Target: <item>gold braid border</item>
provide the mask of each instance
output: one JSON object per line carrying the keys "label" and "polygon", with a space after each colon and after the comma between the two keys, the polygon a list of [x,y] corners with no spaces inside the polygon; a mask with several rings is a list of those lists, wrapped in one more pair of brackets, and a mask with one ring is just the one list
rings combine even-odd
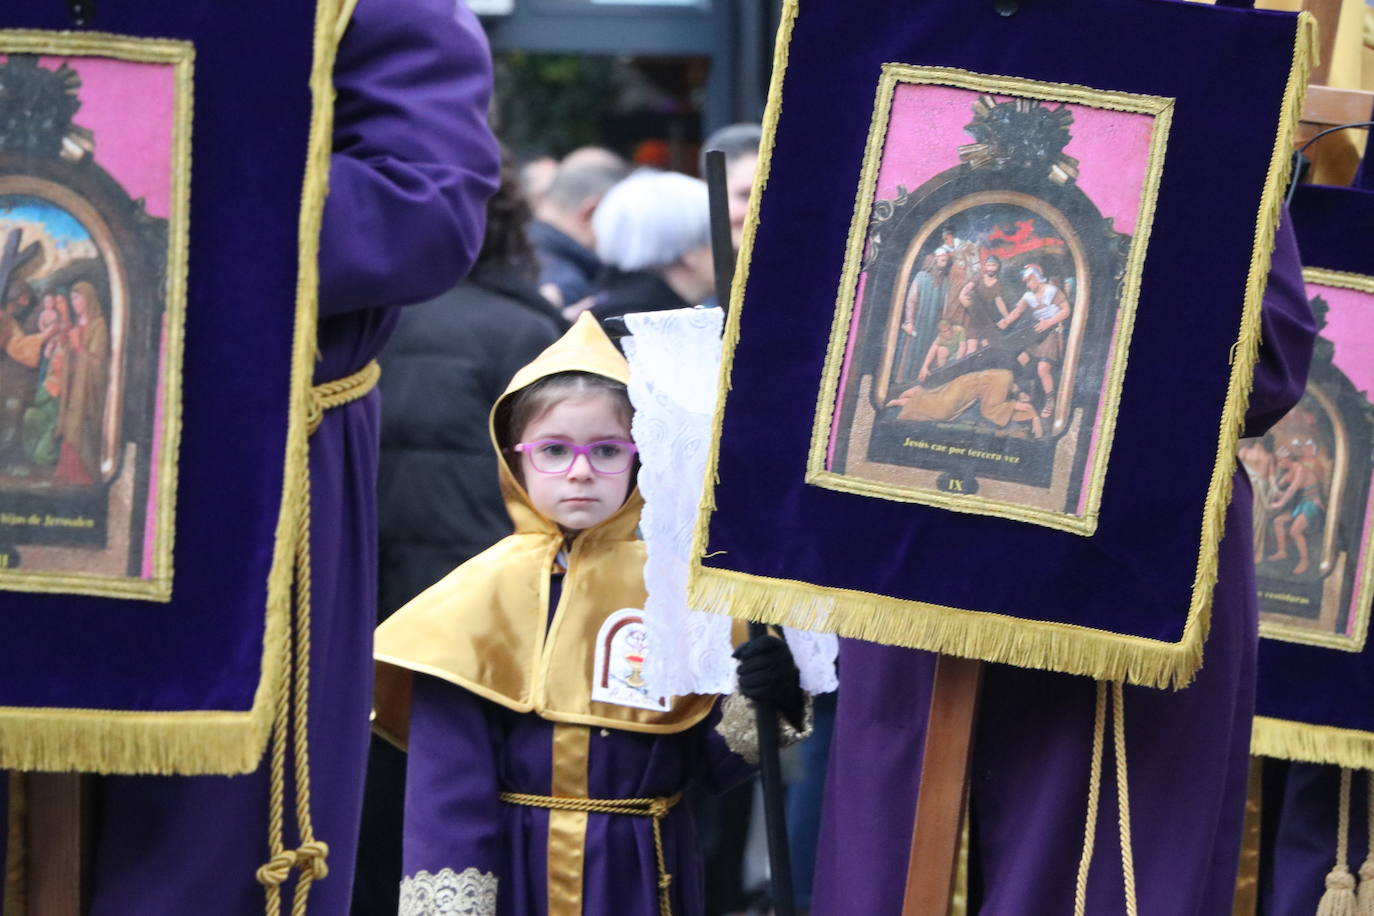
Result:
{"label": "gold braid border", "polygon": [[819,627],[846,636],[996,662],[1157,687],[1181,687],[1189,683],[1200,665],[1210,621],[1210,611],[1237,447],[1249,397],[1260,340],[1260,309],[1291,163],[1290,155],[1316,50],[1315,18],[1305,12],[1297,16],[1292,60],[1255,229],[1240,330],[1218,436],[1217,456],[1203,514],[1190,610],[1179,642],[1173,643],[1089,628],[896,599],[876,594],[704,567],[718,475],[719,442],[736,348],[749,263],[781,113],[789,46],[798,11],[798,0],[785,0],[774,58],[774,74],[764,118],[760,163],[746,220],[724,337],[718,400],[701,509],[696,524],[689,582],[689,601],[693,607],[746,619],[805,628]]}

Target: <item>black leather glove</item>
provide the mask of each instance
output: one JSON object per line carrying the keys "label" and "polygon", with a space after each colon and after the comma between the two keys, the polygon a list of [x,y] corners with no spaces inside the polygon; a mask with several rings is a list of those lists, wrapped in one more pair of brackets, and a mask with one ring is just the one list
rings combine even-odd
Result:
{"label": "black leather glove", "polygon": [[769,705],[785,716],[797,731],[804,729],[805,697],[800,685],[799,672],[786,642],[775,635],[761,635],[753,638],[736,648],[733,654],[739,661],[737,669],[740,693],[755,702]]}

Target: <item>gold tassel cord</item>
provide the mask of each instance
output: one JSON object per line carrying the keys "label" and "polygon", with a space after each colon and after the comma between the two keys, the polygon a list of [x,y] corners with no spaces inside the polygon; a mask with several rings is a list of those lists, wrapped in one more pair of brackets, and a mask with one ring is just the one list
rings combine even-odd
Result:
{"label": "gold tassel cord", "polygon": [[1359,916],[1374,916],[1374,771],[1365,770],[1366,799],[1367,854],[1358,871],[1357,909]]}
{"label": "gold tassel cord", "polygon": [[1355,879],[1348,867],[1348,839],[1352,770],[1342,767],[1340,777],[1336,855],[1336,863],[1325,879],[1325,890],[1318,904],[1316,916],[1356,916]]}
{"label": "gold tassel cord", "polygon": [[307,412],[307,430],[311,435],[318,429],[325,411],[350,403],[363,397],[375,387],[380,378],[381,372],[380,366],[374,359],[358,371],[342,379],[314,386],[310,390]]}
{"label": "gold tassel cord", "polygon": [[1083,847],[1078,870],[1076,883],[1074,916],[1085,916],[1088,878],[1093,854],[1100,796],[1101,768],[1105,730],[1105,719],[1107,694],[1105,681],[1098,681],[1096,685],[1096,696],[1093,743],[1090,765],[1088,803]]}
{"label": "gold tassel cord", "polygon": [[297,619],[294,696],[295,703],[293,728],[297,825],[300,844],[296,851],[296,866],[301,872],[292,903],[292,916],[305,916],[309,893],[314,881],[322,879],[329,873],[327,865],[328,845],[314,837],[310,795],[308,713],[311,637],[311,590],[312,584],[310,550],[310,494],[308,486],[303,491],[300,507],[300,532],[297,550],[297,579],[296,583]]}
{"label": "gold tassel cord", "polygon": [[[283,684],[275,700],[270,768],[269,811],[269,861],[258,869],[256,879],[265,887],[267,916],[281,914],[281,886],[296,868],[301,871],[290,905],[292,916],[305,916],[312,884],[328,875],[328,845],[314,836],[311,800],[308,735],[312,577],[310,551],[311,495],[308,484],[298,488],[295,514],[297,519],[296,542],[294,550],[295,622],[293,638],[282,642],[281,670],[289,673],[289,684]],[[311,388],[307,416],[308,431],[313,434],[319,427],[324,411],[358,400],[372,390],[381,374],[376,361],[344,379]],[[292,750],[298,844],[294,850],[285,848],[284,829],[286,749],[289,738]]]}
{"label": "gold tassel cord", "polygon": [[510,804],[555,810],[626,815],[651,818],[656,860],[660,916],[672,916],[671,893],[672,875],[668,872],[661,832],[661,822],[681,799],[681,792],[665,797],[651,797],[616,799],[581,798],[504,792],[499,795],[500,800]]}
{"label": "gold tassel cord", "polygon": [[1090,767],[1087,812],[1083,846],[1076,880],[1074,916],[1086,916],[1088,880],[1093,856],[1099,808],[1108,693],[1110,685],[1113,711],[1114,748],[1118,802],[1118,814],[1123,876],[1123,889],[1127,916],[1138,916],[1130,823],[1127,761],[1125,739],[1123,686],[1121,682],[1097,681],[1093,739]]}
{"label": "gold tassel cord", "polygon": [[1127,764],[1124,717],[1124,692],[1122,682],[1112,682],[1116,766],[1118,801],[1118,817],[1126,909],[1128,916],[1138,916],[1131,836]]}

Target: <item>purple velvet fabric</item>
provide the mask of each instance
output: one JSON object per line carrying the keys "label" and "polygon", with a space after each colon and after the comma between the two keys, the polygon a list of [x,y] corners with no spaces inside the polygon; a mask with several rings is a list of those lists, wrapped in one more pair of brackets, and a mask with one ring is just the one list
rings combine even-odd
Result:
{"label": "purple velvet fabric", "polygon": [[[490,59],[479,25],[465,6],[444,0],[362,0],[341,45],[336,72],[338,119],[322,242],[318,382],[345,377],[378,355],[396,317],[384,308],[422,298],[456,283],[469,267],[482,239],[485,200],[495,187],[500,160],[485,118],[490,90]],[[330,875],[311,892],[310,914],[347,914],[367,744],[371,678],[371,632],[375,623],[375,486],[380,399],[375,394],[328,413],[311,441],[313,611],[310,732],[314,834],[330,845]],[[161,913],[237,916],[262,910],[263,892],[253,873],[268,858],[266,766],[246,777],[111,777],[98,787],[92,916]]]}
{"label": "purple velvet fabric", "polygon": [[[1264,826],[1260,910],[1266,916],[1314,913],[1324,889],[1324,875],[1334,867],[1337,837],[1339,769],[1333,766],[1266,760],[1264,776]],[[1374,730],[1374,663],[1374,643],[1355,654],[1265,638],[1260,645],[1257,714],[1285,721],[1369,732]],[[1374,274],[1368,238],[1374,230],[1374,175],[1368,154],[1354,188],[1303,185],[1297,189],[1292,206],[1294,222],[1305,265],[1365,275]],[[1364,858],[1367,842],[1364,774],[1357,774],[1352,797],[1349,862],[1352,874]]]}
{"label": "purple velvet fabric", "polygon": [[[1339,769],[1334,766],[1273,760],[1266,760],[1263,775],[1263,817],[1262,866],[1257,916],[1313,916],[1319,901],[1324,891],[1326,874],[1335,866],[1339,803]],[[1347,864],[1352,874],[1356,874],[1366,855],[1368,843],[1367,812],[1368,773],[1356,772],[1352,785]]]}
{"label": "purple velvet fabric", "polygon": [[[1248,481],[1238,472],[1222,545],[1205,663],[1191,686],[1178,692],[1125,688],[1125,716],[1135,869],[1140,913],[1210,916],[1230,912],[1244,810],[1251,718],[1254,710],[1257,621],[1251,554]],[[975,740],[971,779],[973,911],[987,916],[1029,916],[1072,912],[1076,871],[1084,835],[1095,687],[1090,679],[988,664]],[[849,640],[841,642],[840,666],[844,685],[832,753],[813,912],[819,916],[900,912],[933,670],[933,655]],[[1291,228],[1281,229],[1264,302],[1264,340],[1248,417],[1250,434],[1280,416],[1301,397],[1314,333]],[[1109,736],[1087,907],[1094,916],[1124,913],[1113,763]]]}
{"label": "purple velvet fabric", "polygon": [[[1367,642],[1362,652],[1346,652],[1266,638],[1260,644],[1257,713],[1262,716],[1294,722],[1374,732],[1374,642]],[[1292,217],[1305,266],[1374,276],[1374,260],[1367,240],[1374,231],[1374,191],[1324,186],[1300,186],[1292,202]]]}
{"label": "purple velvet fabric", "polygon": [[[534,715],[514,713],[448,683],[417,674],[412,702],[406,794],[404,871],[407,876],[450,869],[460,874],[469,867],[498,876],[498,916],[534,916],[546,912],[547,890],[548,811],[500,803],[497,796],[504,791],[546,795],[550,792],[553,724]],[[718,710],[697,725],[677,734],[647,735],[612,729],[590,728],[588,791],[592,798],[668,797],[696,780],[715,792],[742,779],[752,768],[729,749],[715,729]],[[651,820],[639,816],[589,814],[584,847],[583,912],[644,916],[658,915],[657,869]],[[675,916],[699,916],[704,913],[701,861],[688,807],[680,803],[661,824]]]}
{"label": "purple velvet fabric", "polygon": [[[911,4],[890,0],[851,0],[847,3],[804,3],[795,23],[775,147],[760,205],[753,263],[748,275],[721,430],[715,504],[702,563],[705,567],[1078,626],[1172,642],[1181,638],[1191,597],[1203,504],[1215,469],[1215,439],[1230,373],[1227,351],[1237,332],[1253,245],[1255,220],[1294,45],[1296,23],[1290,14],[1151,0],[1039,0],[1004,18],[989,3],[925,0],[917,28],[882,27],[909,20]],[[822,374],[881,65],[904,62],[1176,98],[1097,527],[1091,538],[999,518],[840,492],[806,484],[804,473],[815,424],[817,386]],[[1159,456],[1160,437],[1199,445],[1170,449],[1165,472]],[[1181,34],[1210,55],[1173,54]],[[1206,239],[1206,270],[1179,271],[1199,261],[1198,239]],[[1036,558],[1006,576],[1005,556]],[[1100,34],[1131,35],[1130,41],[1097,42]],[[997,543],[998,552],[968,548]]]}

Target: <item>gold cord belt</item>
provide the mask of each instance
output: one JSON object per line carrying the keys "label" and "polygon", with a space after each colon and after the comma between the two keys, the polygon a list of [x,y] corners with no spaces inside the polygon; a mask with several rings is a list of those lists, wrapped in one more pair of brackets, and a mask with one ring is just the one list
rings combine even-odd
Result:
{"label": "gold cord belt", "polygon": [[[294,640],[289,636],[282,642],[279,663],[290,683],[278,689],[270,735],[269,802],[269,847],[272,858],[258,869],[255,877],[265,888],[266,916],[281,916],[282,888],[295,868],[301,870],[291,903],[292,916],[305,916],[311,886],[328,875],[328,844],[315,838],[311,813],[309,749],[307,735],[311,646],[310,489],[308,475],[296,491],[295,561],[293,571],[295,595]],[[357,372],[339,380],[314,386],[307,392],[307,433],[313,435],[322,421],[324,411],[355,401],[373,390],[381,373],[379,364],[373,360]],[[284,835],[287,741],[293,740],[296,814],[300,846],[287,850]]]}
{"label": "gold cord belt", "polygon": [[310,389],[308,397],[307,416],[308,432],[313,435],[322,421],[324,412],[362,398],[376,386],[381,374],[380,365],[373,359],[358,371],[341,379],[314,386]]}
{"label": "gold cord belt", "polygon": [[681,799],[681,792],[665,797],[605,799],[550,796],[504,792],[499,795],[500,800],[510,804],[555,810],[626,815],[651,818],[657,866],[660,909],[661,916],[672,916],[671,898],[669,893],[672,877],[667,870],[661,833],[661,822]]}

